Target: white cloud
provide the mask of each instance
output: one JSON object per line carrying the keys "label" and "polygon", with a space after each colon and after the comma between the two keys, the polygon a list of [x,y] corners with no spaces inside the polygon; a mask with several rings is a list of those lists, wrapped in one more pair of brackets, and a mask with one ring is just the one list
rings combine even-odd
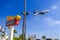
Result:
{"label": "white cloud", "polygon": [[53,5],[51,8],[51,11],[53,11],[59,8],[58,7],[57,5]]}
{"label": "white cloud", "polygon": [[60,25],[60,20],[55,20],[49,17],[47,17],[43,18],[43,19],[46,24],[51,26],[56,25]]}
{"label": "white cloud", "polygon": [[60,25],[60,21],[55,21],[50,24],[52,25]]}
{"label": "white cloud", "polygon": [[57,7],[57,6],[54,5],[52,8],[53,10],[58,8]]}
{"label": "white cloud", "polygon": [[59,1],[55,3],[50,7],[51,10],[55,10],[60,8],[60,1]]}

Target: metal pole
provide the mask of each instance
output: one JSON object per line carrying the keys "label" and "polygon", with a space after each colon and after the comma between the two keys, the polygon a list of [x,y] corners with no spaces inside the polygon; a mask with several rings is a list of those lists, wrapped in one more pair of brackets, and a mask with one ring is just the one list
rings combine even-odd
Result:
{"label": "metal pole", "polygon": [[22,40],[26,40],[26,0],[24,0],[24,11],[23,15],[24,15],[23,21],[22,32]]}

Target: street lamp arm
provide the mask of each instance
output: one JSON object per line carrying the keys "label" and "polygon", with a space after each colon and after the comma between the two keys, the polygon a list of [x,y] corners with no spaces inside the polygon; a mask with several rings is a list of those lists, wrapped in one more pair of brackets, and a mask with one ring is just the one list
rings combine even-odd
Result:
{"label": "street lamp arm", "polygon": [[[27,15],[31,14],[29,13],[31,12],[26,12],[26,16]],[[24,12],[21,12],[24,16],[25,14]]]}

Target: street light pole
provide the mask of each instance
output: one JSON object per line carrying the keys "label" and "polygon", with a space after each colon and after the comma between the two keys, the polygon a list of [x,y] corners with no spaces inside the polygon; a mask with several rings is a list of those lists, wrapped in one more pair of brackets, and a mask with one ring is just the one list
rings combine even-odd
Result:
{"label": "street light pole", "polygon": [[[22,40],[26,40],[26,15],[29,15],[29,12],[26,12],[26,0],[24,0],[24,9],[23,16],[24,14],[23,21],[22,32]],[[37,13],[39,13],[36,15],[41,14],[42,15],[46,13],[47,12],[49,11],[47,10],[40,12],[34,12],[34,14]]]}
{"label": "street light pole", "polygon": [[26,0],[24,0],[24,9],[23,16],[24,14],[23,21],[22,32],[22,40],[26,40]]}

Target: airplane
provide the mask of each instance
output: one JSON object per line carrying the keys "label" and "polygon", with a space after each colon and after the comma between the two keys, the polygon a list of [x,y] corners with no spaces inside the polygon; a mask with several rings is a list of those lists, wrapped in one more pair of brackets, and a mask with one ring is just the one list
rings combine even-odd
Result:
{"label": "airplane", "polygon": [[34,11],[32,12],[36,15],[41,15],[39,14],[43,15],[44,15],[44,14],[49,12],[49,10],[40,11],[36,10],[38,11]]}

